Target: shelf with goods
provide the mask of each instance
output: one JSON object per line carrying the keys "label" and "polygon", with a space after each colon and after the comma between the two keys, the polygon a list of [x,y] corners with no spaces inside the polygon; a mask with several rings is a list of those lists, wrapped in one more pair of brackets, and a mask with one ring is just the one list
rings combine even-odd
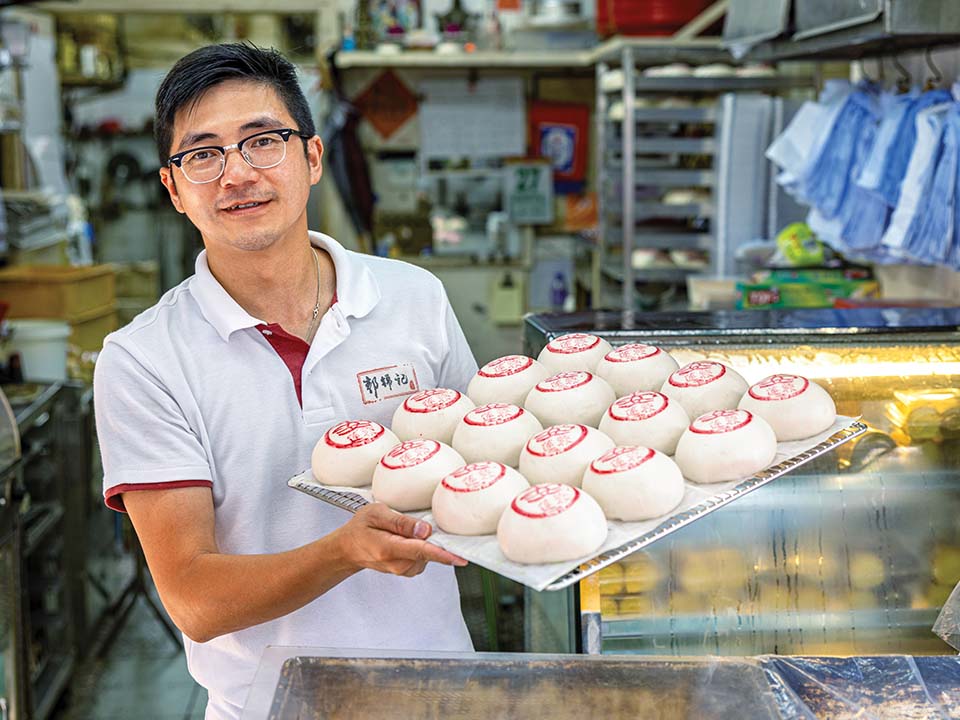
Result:
{"label": "shelf with goods", "polygon": [[[600,201],[600,233],[594,262],[596,279],[606,278],[620,286],[620,308],[637,310],[637,297],[649,282],[684,285],[688,276],[706,272],[720,276],[732,263],[732,251],[725,235],[730,229],[733,207],[743,204],[747,189],[738,177],[732,184],[729,169],[746,146],[747,133],[740,128],[740,116],[746,112],[765,119],[765,133],[772,133],[772,125],[783,120],[773,102],[751,106],[748,98],[769,97],[813,85],[808,76],[779,74],[771,68],[739,70],[729,66],[705,68],[702,64],[716,62],[713,50],[705,48],[699,63],[695,57],[686,58],[694,67],[678,70],[683,76],[647,76],[641,70],[653,62],[646,54],[639,59],[628,43],[618,55],[607,54],[597,66],[597,182]],[[748,150],[751,174],[741,180],[761,183],[760,198],[766,194],[765,162],[762,157],[763,135],[750,139],[753,147]],[[592,287],[595,308],[603,288]],[[757,202],[754,217],[764,214]]]}

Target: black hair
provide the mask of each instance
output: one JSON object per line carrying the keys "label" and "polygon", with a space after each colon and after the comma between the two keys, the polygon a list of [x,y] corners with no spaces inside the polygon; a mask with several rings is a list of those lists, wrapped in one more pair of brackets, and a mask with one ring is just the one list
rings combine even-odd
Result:
{"label": "black hair", "polygon": [[155,104],[156,118],[154,132],[161,164],[166,165],[171,150],[174,121],[177,112],[198,102],[208,90],[225,81],[237,79],[267,84],[276,90],[301,133],[309,138],[316,134],[309,106],[300,86],[294,65],[275,49],[264,49],[248,43],[225,43],[202,47],[181,58],[166,75],[157,92]]}

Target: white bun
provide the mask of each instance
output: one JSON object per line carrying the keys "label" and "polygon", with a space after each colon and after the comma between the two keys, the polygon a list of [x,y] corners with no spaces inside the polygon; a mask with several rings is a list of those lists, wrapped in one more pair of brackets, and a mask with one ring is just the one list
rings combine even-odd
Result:
{"label": "white bun", "polygon": [[835,403],[827,391],[818,384],[800,376],[784,374],[770,376],[750,387],[738,406],[764,419],[771,426],[779,442],[804,439],[824,431],[833,425],[837,415]]}
{"label": "white bun", "polygon": [[482,535],[495,533],[500,516],[515,496],[529,486],[523,476],[515,470],[500,463],[492,462],[481,462],[467,465],[455,470],[443,478],[436,488],[432,498],[432,513],[437,526],[444,532],[461,535]]}
{"label": "white bun", "polygon": [[671,374],[679,368],[677,361],[670,355],[657,347],[636,343],[632,343],[615,348],[604,356],[597,366],[596,374],[608,382],[619,397],[640,391],[659,391],[663,384]]}
{"label": "white bun", "polygon": [[332,486],[363,487],[371,484],[374,470],[381,457],[400,441],[394,433],[376,422],[360,420],[342,422],[328,429],[316,444],[312,452],[311,465],[313,476],[319,483]]}
{"label": "white bun", "polygon": [[777,444],[774,432],[766,421],[745,410],[715,410],[695,419],[679,440],[675,458],[683,474],[688,480],[698,483],[717,483],[747,478],[769,466],[776,456]]}
{"label": "white bun", "polygon": [[450,445],[455,427],[463,416],[475,407],[471,399],[455,390],[442,388],[436,388],[419,392],[406,398],[393,414],[391,428],[401,441],[420,439],[431,439]]}
{"label": "white bun", "polygon": [[619,446],[642,446],[651,448],[667,455],[673,455],[680,437],[689,425],[690,420],[686,412],[679,403],[658,392],[644,391],[630,394],[615,401],[607,410],[600,422],[599,429],[606,434]]}
{"label": "white bun", "polygon": [[375,500],[386,504],[396,511],[404,512],[430,508],[434,491],[444,476],[464,464],[463,458],[452,448],[435,440],[413,440],[400,443],[392,448],[381,458],[373,472],[372,491]]}
{"label": "white bun", "polygon": [[684,495],[684,480],[678,465],[666,455],[646,447],[631,446],[614,448],[592,462],[585,472],[583,480],[583,489],[597,500],[607,518],[630,522],[652,519],[666,514],[678,506]]}
{"label": "white bun", "polygon": [[468,396],[477,406],[497,402],[522,405],[531,388],[551,374],[542,364],[531,358],[521,355],[509,355],[491,361],[478,370],[470,382],[467,391]]}
{"label": "white bun", "polygon": [[605,411],[616,398],[614,391],[605,381],[586,371],[572,371],[556,374],[537,384],[528,394],[524,404],[546,426],[570,423],[587,425],[596,428]]}
{"label": "white bun", "polygon": [[601,547],[607,536],[608,527],[602,510],[595,500],[582,490],[568,485],[553,483],[533,486],[517,495],[503,513],[497,527],[497,539],[503,554],[511,561],[524,564],[536,564],[568,561],[591,555]]}
{"label": "white bun", "polygon": [[497,462],[516,468],[519,463],[520,453],[528,438],[542,430],[542,425],[532,413],[516,405],[503,403],[491,403],[477,407],[466,414],[458,424],[453,434],[452,445],[463,457],[468,464],[488,460]]}
{"label": "white bun", "polygon": [[660,390],[663,394],[680,403],[690,418],[696,418],[705,413],[715,410],[736,408],[743,394],[747,392],[748,385],[745,379],[730,367],[714,361],[700,361],[687,364],[669,376]]}
{"label": "white bun", "polygon": [[571,333],[556,338],[548,343],[542,350],[537,359],[552,374],[570,371],[585,371],[593,373],[601,360],[612,348],[609,342],[594,335],[582,333]]}
{"label": "white bun", "polygon": [[559,483],[580,487],[584,472],[593,460],[614,447],[614,441],[598,430],[581,424],[564,424],[549,427],[529,439],[520,454],[519,467],[521,473],[530,484]]}

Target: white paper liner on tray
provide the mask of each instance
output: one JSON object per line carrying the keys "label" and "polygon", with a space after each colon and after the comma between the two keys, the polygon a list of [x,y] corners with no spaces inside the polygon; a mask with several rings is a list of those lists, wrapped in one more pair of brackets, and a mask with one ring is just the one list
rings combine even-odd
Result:
{"label": "white paper liner on tray", "polygon": [[[856,418],[839,416],[828,430],[804,440],[779,443],[773,465],[749,478],[729,482],[703,485],[687,482],[684,496],[679,506],[669,514],[652,520],[639,522],[608,521],[608,536],[603,545],[591,556],[561,563],[525,565],[509,561],[501,552],[495,535],[470,537],[444,533],[435,526],[429,510],[405,514],[430,522],[435,527],[429,541],[481,566],[536,590],[559,590],[666,536],[818,456],[865,432],[868,427]],[[319,485],[309,470],[287,481],[289,486],[349,511],[354,512],[372,500],[371,488],[353,488]]]}

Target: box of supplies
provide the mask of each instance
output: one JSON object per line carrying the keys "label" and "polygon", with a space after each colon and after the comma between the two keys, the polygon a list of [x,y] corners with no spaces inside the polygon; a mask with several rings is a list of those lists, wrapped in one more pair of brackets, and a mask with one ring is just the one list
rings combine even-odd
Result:
{"label": "box of supplies", "polygon": [[0,300],[9,305],[7,318],[34,318],[63,319],[69,322],[86,318],[93,311],[113,305],[115,298],[115,275],[111,266],[99,265],[81,267],[28,265],[12,267],[0,270]]}

